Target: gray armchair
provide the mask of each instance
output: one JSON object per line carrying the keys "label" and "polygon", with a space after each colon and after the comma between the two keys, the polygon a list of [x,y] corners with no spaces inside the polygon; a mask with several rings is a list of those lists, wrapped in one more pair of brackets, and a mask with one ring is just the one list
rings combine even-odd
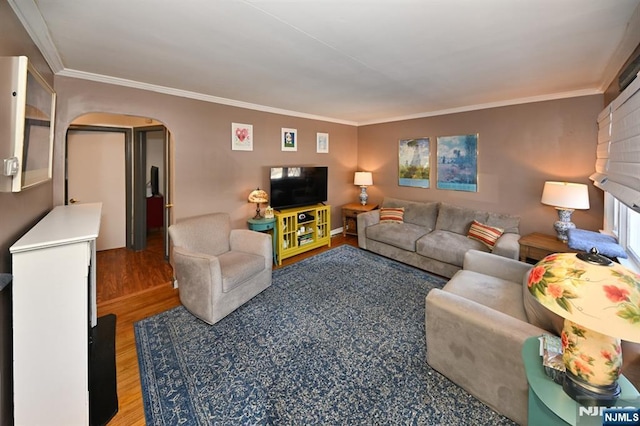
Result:
{"label": "gray armchair", "polygon": [[500,413],[522,425],[527,425],[528,403],[528,384],[522,358],[522,347],[527,338],[548,332],[544,327],[552,329],[554,324],[543,324],[543,319],[538,318],[532,321],[536,302],[530,303],[524,282],[532,265],[484,252],[470,250],[465,255],[463,269],[455,274],[442,290],[433,288],[426,297],[426,331],[427,361],[430,366]]}
{"label": "gray armchair", "polygon": [[227,213],[214,213],[181,220],[168,228],[172,243],[172,262],[182,304],[195,316],[210,324],[214,324],[271,285],[272,275],[272,244],[270,235],[244,229],[231,229],[230,218]]}

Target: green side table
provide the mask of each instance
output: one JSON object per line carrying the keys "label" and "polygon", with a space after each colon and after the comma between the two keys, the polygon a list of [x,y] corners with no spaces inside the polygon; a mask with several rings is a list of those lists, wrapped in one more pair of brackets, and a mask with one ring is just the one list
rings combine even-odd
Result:
{"label": "green side table", "polygon": [[276,243],[277,239],[276,218],[267,218],[253,219],[255,218],[248,219],[248,228],[251,230],[261,232],[272,231],[273,256],[274,264],[278,265],[277,264],[277,260]]}
{"label": "green side table", "polygon": [[[561,385],[554,382],[545,372],[539,350],[540,345],[538,337],[529,337],[523,345],[522,356],[529,386],[528,413],[528,425],[576,425],[578,421],[578,410],[580,405],[565,393]],[[637,400],[640,395],[635,388],[622,374],[618,380],[621,390],[620,400],[629,401]],[[584,421],[596,419],[580,419],[580,424],[592,424]]]}

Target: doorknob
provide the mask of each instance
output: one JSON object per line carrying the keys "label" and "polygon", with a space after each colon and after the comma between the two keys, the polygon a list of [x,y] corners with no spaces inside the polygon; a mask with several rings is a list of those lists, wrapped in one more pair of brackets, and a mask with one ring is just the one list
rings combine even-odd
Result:
{"label": "doorknob", "polygon": [[73,198],[72,198],[69,200],[70,204],[74,204],[78,202],[79,201]]}
{"label": "doorknob", "polygon": [[172,208],[173,206],[173,204],[171,203],[169,203],[165,205],[165,208]]}

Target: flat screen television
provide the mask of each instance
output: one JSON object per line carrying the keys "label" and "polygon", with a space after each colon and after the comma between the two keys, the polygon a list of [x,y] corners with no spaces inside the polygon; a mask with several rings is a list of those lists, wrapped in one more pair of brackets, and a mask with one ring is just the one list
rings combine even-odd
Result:
{"label": "flat screen television", "polygon": [[327,201],[328,185],[328,167],[324,166],[289,166],[285,167],[272,167],[270,170],[270,197],[269,202],[272,208],[279,210],[283,209],[308,205],[313,205]]}
{"label": "flat screen television", "polygon": [[156,196],[160,195],[159,188],[159,168],[156,166],[151,166],[150,171],[150,179],[152,195]]}

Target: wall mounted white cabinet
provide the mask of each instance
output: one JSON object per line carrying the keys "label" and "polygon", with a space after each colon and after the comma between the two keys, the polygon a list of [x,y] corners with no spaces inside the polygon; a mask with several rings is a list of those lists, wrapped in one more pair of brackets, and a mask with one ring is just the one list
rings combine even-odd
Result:
{"label": "wall mounted white cabinet", "polygon": [[95,243],[100,227],[101,203],[56,207],[11,247],[13,267],[13,324],[14,420],[16,425],[89,425],[89,336],[92,327],[96,325],[95,261],[96,257]]}

